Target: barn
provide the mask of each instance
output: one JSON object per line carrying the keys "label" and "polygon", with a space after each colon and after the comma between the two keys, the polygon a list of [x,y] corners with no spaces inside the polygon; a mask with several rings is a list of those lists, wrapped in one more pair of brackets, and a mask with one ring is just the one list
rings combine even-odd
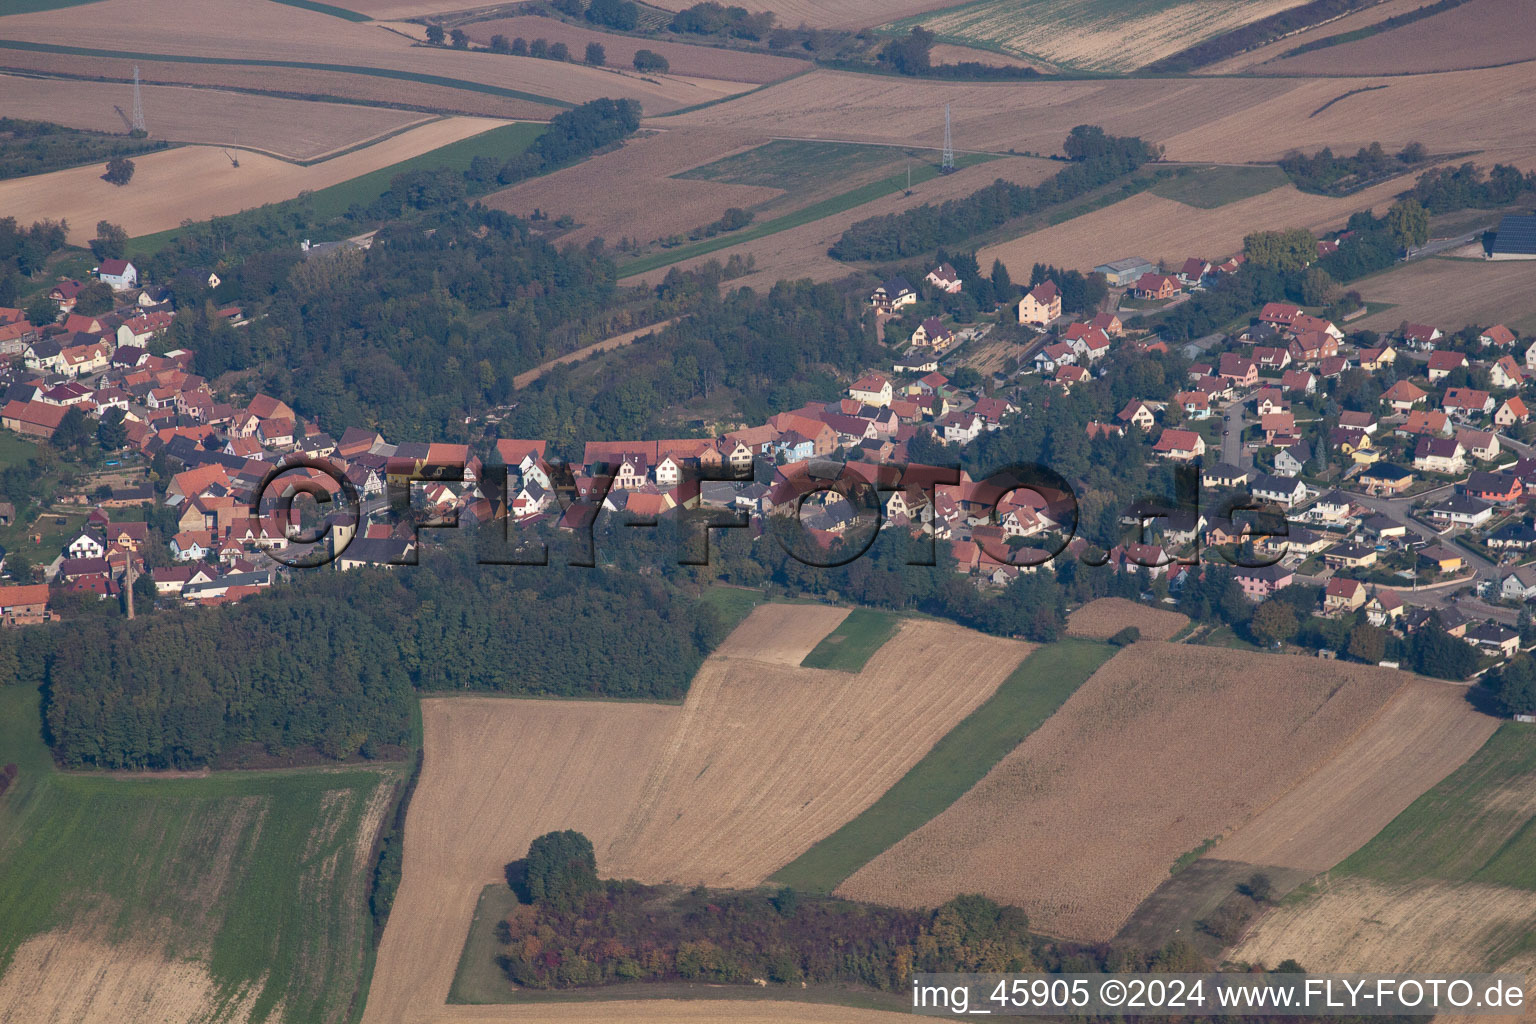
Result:
{"label": "barn", "polygon": [[1496,260],[1527,260],[1536,259],[1536,215],[1505,215],[1501,220],[1495,236],[1490,258]]}

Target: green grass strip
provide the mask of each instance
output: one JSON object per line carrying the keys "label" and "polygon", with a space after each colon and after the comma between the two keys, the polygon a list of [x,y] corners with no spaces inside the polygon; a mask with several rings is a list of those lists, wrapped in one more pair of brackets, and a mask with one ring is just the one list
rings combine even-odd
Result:
{"label": "green grass strip", "polygon": [[[905,172],[868,184],[784,215],[740,230],[636,259],[622,265],[619,270],[620,278],[630,277],[816,221],[854,208],[906,188],[907,176]],[[975,165],[998,158],[991,154],[961,154],[956,157],[956,168]],[[915,185],[939,176],[939,169],[930,165],[913,168],[911,182]]]}
{"label": "green grass strip", "polygon": [[900,617],[892,613],[857,607],[801,661],[802,667],[836,670],[855,673],[862,670],[870,658],[894,633],[900,621]]}
{"label": "green grass strip", "polygon": [[572,110],[577,105],[567,101],[474,81],[393,69],[313,62],[250,58],[217,57],[140,53],[13,40],[0,39],[0,48],[56,54],[195,64],[274,67],[318,70],[413,82],[482,93]]}
{"label": "green grass strip", "polygon": [[[1039,648],[1029,655],[986,701],[948,733],[916,765],[869,808],[776,873],[769,881],[809,892],[830,892],[864,865],[942,812],[985,776],[1006,755],[1040,726],[1116,651],[1109,644],[1069,638]],[[932,685],[945,686],[945,680],[934,679]]]}
{"label": "green grass strip", "polygon": [[354,22],[369,22],[373,20],[370,16],[344,8],[318,2],[314,0],[273,0],[273,2],[335,17]]}

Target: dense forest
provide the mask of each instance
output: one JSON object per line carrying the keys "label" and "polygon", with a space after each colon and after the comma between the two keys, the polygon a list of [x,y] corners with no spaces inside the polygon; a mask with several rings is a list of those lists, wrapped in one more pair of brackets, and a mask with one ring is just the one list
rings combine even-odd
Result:
{"label": "dense forest", "polygon": [[614,264],[595,249],[559,249],[530,233],[526,223],[506,213],[460,205],[416,219],[395,222],[380,230],[371,247],[304,261],[293,247],[249,258],[236,275],[242,297],[263,313],[238,331],[222,331],[206,317],[181,317],[169,341],[196,350],[198,372],[209,377],[249,367],[273,367],[262,386],[292,398],[296,410],[327,425],[369,425],[394,438],[457,439],[462,433],[465,414],[510,399],[513,375],[554,355],[555,328],[570,320],[601,311],[614,294]]}
{"label": "dense forest", "polygon": [[965,198],[949,200],[939,205],[926,204],[898,213],[869,218],[852,224],[829,250],[829,254],[840,260],[891,260],[924,253],[940,246],[965,242],[1008,221],[1075,198],[1136,170],[1144,163],[1157,158],[1156,148],[1138,138],[1108,136],[1098,126],[1076,126],[1063,144],[1070,164],[1037,186],[1022,186],[1000,179]]}
{"label": "dense forest", "polygon": [[13,217],[0,217],[0,306],[16,307],[26,284],[24,279],[43,269],[49,257],[65,246],[66,228],[62,222],[42,221],[25,228]]}
{"label": "dense forest", "polygon": [[1522,172],[1516,165],[1496,164],[1485,173],[1481,168],[1469,162],[1454,168],[1447,167],[1431,170],[1420,177],[1410,195],[1432,213],[1438,214],[1463,209],[1485,209],[1502,207],[1521,202],[1531,202],[1536,195],[1536,172]]}
{"label": "dense forest", "polygon": [[261,748],[271,753],[314,750],[327,757],[370,756],[408,739],[413,690],[482,690],[509,694],[651,699],[680,699],[702,658],[720,639],[720,621],[706,605],[652,577],[600,568],[571,568],[552,556],[550,566],[509,567],[476,564],[469,541],[455,538],[422,551],[420,565],[397,570],[311,571],[298,573],[292,584],[226,608],[162,613],[132,621],[93,619],[0,635],[0,665],[14,663],[18,680],[45,684],[47,727],[56,756],[68,767],[185,768],[216,762],[240,748]]}

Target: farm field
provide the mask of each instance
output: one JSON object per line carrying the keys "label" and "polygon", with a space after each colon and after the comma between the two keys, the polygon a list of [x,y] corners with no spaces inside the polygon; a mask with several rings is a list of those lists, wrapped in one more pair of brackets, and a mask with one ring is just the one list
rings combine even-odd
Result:
{"label": "farm field", "polygon": [[859,672],[864,668],[870,658],[900,627],[902,620],[896,614],[863,608],[855,608],[801,660],[801,666],[807,668],[830,669],[847,672]]}
{"label": "farm field", "polygon": [[451,1006],[425,1019],[427,1024],[612,1024],[615,1020],[643,1024],[714,1024],[727,1020],[733,1024],[893,1024],[899,1015],[892,1012],[816,1003],[742,998],[738,999],[659,999],[615,1000],[492,1006]]}
{"label": "farm field", "polygon": [[541,37],[551,42],[564,42],[570,49],[574,59],[581,60],[588,42],[596,42],[604,46],[607,67],[630,68],[636,50],[644,48],[660,54],[669,62],[672,74],[728,81],[758,84],[774,81],[814,67],[808,61],[762,53],[739,51],[672,41],[673,36],[656,39],[604,32],[543,16],[520,15],[468,23],[462,27],[474,43],[488,46],[495,34],[502,34],[509,40],[520,37],[530,40]]}
{"label": "farm field", "polygon": [[554,216],[567,212],[577,219],[578,227],[562,236],[563,243],[582,244],[597,236],[615,245],[622,237],[645,241],[689,231],[718,218],[729,207],[747,208],[778,198],[783,192],[772,188],[708,181],[685,181],[674,176],[715,158],[755,145],[762,137],[744,133],[679,129],[630,139],[620,148],[549,175],[523,182],[485,197],[484,202],[491,207],[525,215],[537,209]]}
{"label": "farm field", "polygon": [[1034,649],[990,698],[951,730],[913,768],[861,814],[774,874],[772,881],[810,891],[830,891],[891,846],[945,810],[978,782],[993,766],[1051,716],[1113,652],[1104,645],[1067,640]]}
{"label": "farm field", "polygon": [[919,23],[946,41],[977,44],[1020,56],[1041,58],[1066,67],[1104,71],[1129,71],[1231,29],[1298,5],[1302,0],[1167,0],[1154,4],[1129,4],[1118,0],[975,0],[968,3],[895,22],[885,27],[902,33]]}
{"label": "farm field", "polygon": [[[1472,322],[1484,326],[1500,321],[1527,336],[1536,331],[1536,263],[1525,261],[1495,261],[1431,258],[1400,266],[1358,282],[1354,285],[1369,302],[1393,303],[1393,308],[1356,320],[1353,327],[1383,331],[1397,328],[1403,321],[1432,323],[1448,333]],[[1435,294],[1441,301],[1432,301]]]}
{"label": "farm field", "polygon": [[[841,895],[903,905],[935,905],[958,893],[976,891],[1025,908],[1035,926],[1050,935],[1106,941],[1162,881],[1177,858],[1238,827],[1337,752],[1403,685],[1401,672],[1274,655],[1256,673],[1254,657],[1243,652],[1142,641],[1118,652],[1051,717],[950,808],[870,863],[838,889]],[[1028,801],[1028,814],[999,813]]]}
{"label": "farm field", "polygon": [[[942,139],[943,105],[951,102],[956,149],[1053,153],[1076,124],[1099,124],[1112,133],[1136,135],[1166,145],[1166,159],[1184,162],[1273,162],[1296,148],[1349,151],[1378,140],[1389,150],[1420,140],[1432,151],[1453,152],[1482,149],[1506,159],[1536,156],[1536,124],[1519,115],[1536,101],[1536,63],[1491,69],[1351,80],[1270,77],[1121,79],[1000,83],[920,82],[820,70],[779,83],[727,103],[665,117],[666,124],[730,127],[749,122],[767,134],[908,145]],[[1388,88],[1352,96],[1311,117],[1324,104],[1350,90],[1381,83]],[[1485,97],[1483,102],[1467,104],[1467,96]]]}
{"label": "farm field", "polygon": [[1463,687],[1416,679],[1404,685],[1390,703],[1342,751],[1210,852],[1212,858],[1321,871],[1331,868],[1371,840],[1418,797],[1462,765],[1481,748],[1499,725],[1498,720],[1472,709]]}
{"label": "farm field", "polygon": [[1038,61],[1032,61],[984,48],[946,43],[935,43],[930,50],[930,62],[935,65],[955,64],[969,62],[978,62],[995,66],[1034,67],[1038,70],[1048,70],[1048,65]]}
{"label": "farm field", "polygon": [[1343,228],[1351,213],[1366,208],[1385,209],[1408,182],[1398,178],[1342,199],[1305,194],[1289,185],[1210,209],[1200,209],[1146,191],[1099,210],[982,249],[977,257],[987,266],[996,257],[1011,267],[1024,267],[1038,261],[1085,270],[1121,255],[1137,255],[1155,262],[1161,259],[1180,262],[1192,255],[1217,260],[1241,250],[1244,236],[1256,230],[1306,227],[1310,229]]}
{"label": "farm field", "polygon": [[[640,794],[648,766],[657,758],[681,709],[674,706],[471,697],[422,700],[425,766],[406,817],[402,881],[379,950],[363,1021],[367,1024],[437,1019],[443,1009],[480,890],[503,878],[504,865],[524,854],[531,839],[553,829],[572,828],[585,832],[603,852]],[[609,857],[599,852],[599,870],[611,875]]]}
{"label": "farm field", "polygon": [[[65,11],[17,15],[0,20],[0,39],[53,48],[66,38],[69,46],[130,59],[162,56],[200,58],[211,63],[287,62],[320,65],[319,70],[353,68],[356,75],[392,73],[396,100],[409,90],[397,82],[425,77],[512,92],[525,99],[550,99],[559,104],[575,104],[608,95],[638,99],[650,115],[715,99],[744,89],[743,83],[716,83],[697,78],[643,76],[571,63],[423,46],[376,25],[354,23],[325,14],[276,3],[248,4],[233,0],[154,0],[149,9],[136,0],[100,0],[91,19],[82,20]],[[237,56],[231,56],[231,39],[241,40]],[[165,33],[163,25],[177,23],[178,32]]]}
{"label": "farm field", "polygon": [[[816,27],[859,29],[875,26],[884,21],[951,6],[954,0],[776,0],[770,9],[776,14],[776,24],[791,27],[804,23]],[[678,11],[692,6],[692,0],[657,0],[651,5],[670,11]]]}
{"label": "farm field", "polygon": [[1536,872],[1533,868],[1531,820],[1536,816],[1536,747],[1531,726],[1507,722],[1465,763],[1417,799],[1371,840],[1332,870],[1327,877],[1268,914],[1232,953],[1250,959],[1303,955],[1314,969],[1350,970],[1354,964],[1369,963],[1372,970],[1414,970],[1448,966],[1472,969],[1496,966],[1526,948],[1536,927]]}
{"label": "farm field", "polygon": [[0,1019],[112,1024],[125,1020],[259,1020],[280,1007],[291,1020],[349,1022],[371,958],[371,923],[366,903],[375,839],[401,774],[401,768],[227,773],[198,778],[132,778],[57,774],[36,731],[37,691],[9,685],[0,689],[0,760],[20,765],[18,780],[0,801],[0,869],[7,881],[0,912]]}
{"label": "farm field", "polygon": [[1152,194],[1202,209],[1213,209],[1234,202],[1260,195],[1290,183],[1284,171],[1274,165],[1262,164],[1250,166],[1215,165],[1204,167],[1181,168],[1179,173],[1152,186],[1149,190]]}
{"label": "farm field", "polygon": [[[403,94],[418,112],[460,114],[547,120],[563,108],[550,102],[516,98],[495,92],[470,88],[473,82],[457,86],[413,80],[404,86],[397,80],[332,70],[286,67],[281,70],[283,89],[310,102],[332,100],[352,106],[388,106],[401,104]],[[260,94],[272,91],[273,69],[262,66],[122,58],[0,48],[0,63],[19,72],[36,73],[47,79],[59,75],[104,82],[110,87],[131,92],[132,65],[138,63],[145,85],[187,85]],[[149,128],[154,131],[164,110],[146,103],[146,117]],[[239,126],[248,131],[261,130],[257,123]]]}
{"label": "farm field", "polygon": [[[726,246],[693,259],[684,254],[678,265],[689,268],[707,259],[724,261],[736,254],[755,258],[755,272],[734,281],[733,286],[766,289],[779,279],[809,278],[820,282],[846,276],[854,267],[828,257],[827,249],[851,224],[862,219],[969,194],[1001,177],[1021,184],[1036,184],[1059,169],[1059,164],[1034,158],[1009,157],[961,168],[952,174],[914,183],[913,196],[904,195],[904,178],[889,179],[891,190],[876,198],[847,206],[845,201],[825,200],[826,206],[837,210],[747,241],[734,241],[723,235]],[[652,268],[634,279],[652,285],[664,275],[665,270]],[[876,184],[864,186],[865,193],[876,191]],[[819,210],[807,210],[806,214],[815,215]]]}
{"label": "farm field", "polygon": [[1127,627],[1136,627],[1145,640],[1169,640],[1189,625],[1190,619],[1181,613],[1122,598],[1101,598],[1088,603],[1068,615],[1067,630],[1070,635],[1098,639],[1107,639]]}
{"label": "farm field", "polygon": [[187,219],[204,219],[292,198],[302,191],[324,189],[496,127],[501,123],[485,119],[447,118],[415,128],[372,145],[304,168],[261,154],[242,153],[238,169],[221,147],[188,146],[137,158],[134,178],[122,188],[104,182],[96,165],[0,182],[0,207],[24,222],[43,218],[68,219],[71,243],[85,244],[99,219],[121,224],[132,237],[174,228]]}
{"label": "farm field", "polygon": [[[987,636],[937,621],[907,619],[858,673],[798,667],[811,647],[794,646],[800,656],[787,666],[784,636],[820,640],[841,621],[815,605],[766,605],[758,608],[706,661],[696,676],[662,755],[649,772],[643,794],[607,853],[611,874],[647,882],[752,887],[874,803],[958,723],[990,697],[1028,651],[1028,645]],[[774,639],[764,643],[755,638],[771,628]],[[952,680],[940,688],[933,680]]]}
{"label": "farm field", "polygon": [[1305,43],[1342,32],[1355,31],[1378,23],[1390,17],[1416,10],[1425,5],[1426,0],[1382,0],[1380,2],[1342,17],[1194,70],[1194,74],[1230,74],[1257,67],[1267,61],[1272,60]]}
{"label": "farm field", "polygon": [[[155,111],[153,137],[172,141],[233,146],[238,135],[238,146],[291,160],[306,161],[430,120],[430,115],[379,107],[295,100],[210,89],[146,85],[142,94],[146,111]],[[120,112],[132,110],[132,86],[111,83],[67,81],[0,74],[1,112],[4,116],[54,122],[71,127],[117,133],[126,132],[131,125]]]}
{"label": "farm field", "polygon": [[[1270,61],[1262,67],[1264,73],[1318,75],[1346,72],[1353,75],[1437,71],[1487,67],[1510,62],[1536,60],[1536,28],[1529,5],[1519,0],[1470,0],[1466,4],[1377,34],[1294,56]],[[1333,33],[1354,30],[1350,28],[1336,27]],[[1289,50],[1301,44],[1293,41]]]}

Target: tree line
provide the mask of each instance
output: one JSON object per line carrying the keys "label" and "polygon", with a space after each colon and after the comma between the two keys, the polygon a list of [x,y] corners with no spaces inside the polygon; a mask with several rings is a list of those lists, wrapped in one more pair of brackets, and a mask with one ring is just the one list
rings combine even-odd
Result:
{"label": "tree line", "polygon": [[723,637],[720,622],[708,605],[654,577],[602,568],[477,565],[470,542],[451,536],[421,552],[419,565],[392,570],[300,571],[291,583],[225,608],[180,610],[137,619],[79,620],[22,631],[0,645],[0,667],[15,666],[14,679],[44,685],[46,730],[56,757],[68,768],[187,768],[217,763],[244,750],[341,758],[381,756],[408,742],[415,690],[474,690],[507,694],[664,700],[681,698],[704,655]]}
{"label": "tree line", "polygon": [[1307,3],[1267,16],[1201,42],[1148,64],[1143,70],[1160,73],[1189,71],[1257,47],[1304,29],[1372,5],[1379,0],[1312,0]]}
{"label": "tree line", "polygon": [[1018,217],[1079,197],[1140,167],[1143,163],[1157,158],[1156,148],[1138,138],[1108,136],[1100,127],[1083,125],[1074,128],[1064,144],[1070,164],[1039,185],[1023,186],[1000,179],[967,197],[949,200],[939,205],[926,204],[898,213],[868,218],[851,225],[828,251],[839,260],[892,260],[930,251],[939,246],[960,243]]}

